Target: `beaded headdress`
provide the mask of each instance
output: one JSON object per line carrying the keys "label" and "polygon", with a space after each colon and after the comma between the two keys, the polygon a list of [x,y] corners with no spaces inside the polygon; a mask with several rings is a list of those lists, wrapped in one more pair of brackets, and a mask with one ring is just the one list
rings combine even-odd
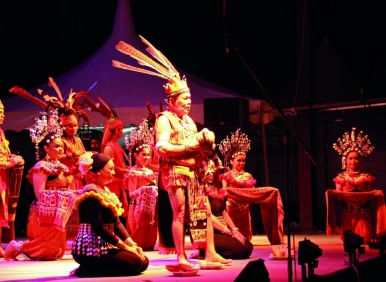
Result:
{"label": "beaded headdress", "polygon": [[[57,138],[61,138],[63,133],[63,129],[60,123],[60,119],[58,115],[58,111],[55,109],[48,112],[43,112],[41,116],[35,119],[35,123],[29,129],[30,135],[32,142],[36,144],[35,146],[36,150],[36,160],[39,160],[39,143],[49,134],[51,134],[51,139]],[[47,145],[52,140],[46,139]]]}
{"label": "beaded headdress", "polygon": [[359,155],[364,156],[371,154],[375,147],[372,145],[368,136],[363,134],[363,131],[359,131],[356,137],[355,132],[356,128],[352,127],[351,133],[349,132],[345,132],[342,137],[337,139],[337,143],[333,143],[333,147],[342,157],[342,169],[346,169],[346,163],[345,161],[348,153],[354,151],[358,153]]}
{"label": "beaded headdress", "polygon": [[166,57],[149,42],[141,36],[139,36],[143,42],[147,45],[146,51],[158,61],[158,63],[140,51],[136,49],[132,46],[122,41],[121,41],[116,45],[116,49],[121,52],[132,57],[137,60],[140,65],[145,66],[157,71],[156,72],[141,68],[131,66],[115,60],[112,61],[114,67],[120,68],[132,71],[139,72],[160,77],[165,79],[168,81],[164,88],[168,98],[172,97],[171,96],[189,92],[190,91],[187,85],[186,78],[184,77],[181,78],[179,73]]}
{"label": "beaded headdress", "polygon": [[4,106],[0,98],[0,108],[4,108]]}
{"label": "beaded headdress", "polygon": [[[125,144],[131,155],[131,151],[132,151],[134,147],[136,147],[135,151],[138,152],[143,148],[145,147],[150,149],[154,144],[154,133],[153,128],[149,127],[147,119],[144,119],[139,126],[137,130],[133,130],[130,134],[130,137],[127,133],[125,136]],[[131,161],[131,157],[130,155],[130,159]]]}
{"label": "beaded headdress", "polygon": [[220,152],[224,157],[224,165],[229,168],[229,161],[235,157],[240,154],[242,154],[246,155],[246,154],[250,149],[250,140],[249,140],[247,135],[246,134],[241,132],[241,129],[237,129],[236,131],[231,133],[231,138],[227,137],[223,140],[220,142],[219,147]]}

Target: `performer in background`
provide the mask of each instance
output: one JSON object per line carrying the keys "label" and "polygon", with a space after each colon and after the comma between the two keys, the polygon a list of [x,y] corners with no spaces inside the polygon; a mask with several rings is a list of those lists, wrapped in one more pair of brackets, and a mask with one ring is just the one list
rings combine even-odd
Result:
{"label": "performer in background", "polygon": [[91,151],[96,152],[98,152],[99,153],[101,149],[101,141],[99,137],[91,137],[90,144]]}
{"label": "performer in background", "polygon": [[[116,47],[119,51],[129,55],[139,61],[141,65],[152,66],[157,72],[147,70],[126,65],[120,62],[113,61],[113,66],[157,76],[167,79],[168,83],[164,86],[167,96],[168,109],[158,114],[155,127],[156,137],[156,148],[160,158],[159,197],[163,194],[160,190],[167,191],[170,200],[163,201],[159,198],[159,253],[170,253],[176,250],[178,264],[172,269],[177,270],[190,270],[192,266],[185,253],[185,223],[188,224],[193,242],[193,248],[206,248],[206,262],[230,263],[215,251],[213,239],[213,225],[210,217],[211,213],[208,198],[205,192],[204,186],[200,185],[196,172],[201,163],[198,159],[205,155],[213,154],[214,148],[214,134],[207,129],[197,132],[196,123],[188,116],[191,105],[191,94],[185,78],[181,78],[178,72],[165,56],[145,39],[140,37],[143,42],[148,46],[147,51],[162,64],[157,63],[141,52],[137,50],[132,46],[121,41]],[[168,212],[172,207],[172,213]],[[169,242],[172,236],[173,241]]]}
{"label": "performer in background", "polygon": [[[226,210],[226,199],[224,191],[221,188],[221,183],[219,176],[223,168],[222,163],[215,152],[204,166],[204,174],[203,181],[207,187],[212,214],[211,216],[214,229],[214,243],[217,254],[218,253],[223,257],[229,259],[245,259],[249,258],[253,250],[253,246],[251,242],[244,237],[231,219]],[[189,258],[205,259],[205,253],[203,248],[198,251],[191,254]]]}
{"label": "performer in background", "polygon": [[78,166],[78,160],[80,155],[85,154],[86,150],[82,141],[80,137],[76,136],[79,128],[78,122],[78,118],[76,116],[76,111],[72,108],[68,107],[68,108],[63,109],[64,111],[60,116],[61,120],[61,124],[64,128],[63,135],[62,139],[64,143],[64,147],[65,151],[63,159],[60,161],[64,164],[70,169],[72,174],[74,178],[71,185],[71,190],[78,190],[83,188],[83,183],[82,176],[79,170]]}
{"label": "performer in background", "polygon": [[80,264],[78,268],[71,272],[69,276],[88,277],[117,276],[129,276],[138,275],[147,269],[149,261],[141,249],[130,237],[119,218],[123,211],[121,203],[115,194],[110,192],[106,185],[113,180],[114,174],[114,162],[110,157],[104,154],[87,152],[80,157],[80,168],[85,177],[88,184],[84,188],[81,195],[76,201],[75,208],[78,209],[80,220],[80,226],[78,234],[73,245],[72,254],[75,261]]}
{"label": "performer in background", "polygon": [[[0,243],[2,242],[3,232],[3,228],[13,228],[13,232],[11,229],[9,232],[10,234],[14,234],[14,218],[16,210],[17,202],[18,197],[10,198],[10,196],[15,196],[10,192],[9,173],[9,169],[13,168],[16,166],[24,167],[24,159],[20,156],[15,155],[11,154],[9,147],[9,143],[5,136],[3,131],[0,127]],[[0,126],[2,125],[4,121],[5,116],[3,104],[0,99]],[[4,251],[0,245],[0,258],[4,256]],[[10,209],[14,209],[14,213],[9,213]],[[20,190],[20,183],[19,186],[13,188]]]}
{"label": "performer in background", "polygon": [[283,244],[284,240],[283,222],[284,216],[283,206],[279,189],[272,187],[255,187],[256,181],[250,173],[244,171],[247,153],[250,149],[250,141],[245,133],[239,129],[231,133],[231,138],[227,137],[220,142],[219,149],[224,158],[224,167],[230,167],[228,171],[220,175],[220,179],[227,198],[227,212],[234,223],[238,227],[240,232],[250,241],[252,238],[252,232],[249,205],[252,202],[260,204],[264,229],[271,244],[276,245]]}
{"label": "performer in background", "polygon": [[108,105],[100,96],[99,99],[105,106],[109,111],[110,114],[104,128],[104,132],[102,140],[101,148],[101,152],[107,155],[113,159],[115,172],[112,182],[105,185],[110,189],[110,191],[116,194],[122,204],[124,211],[120,218],[123,224],[126,225],[126,221],[127,219],[129,206],[127,196],[123,186],[124,175],[129,172],[129,167],[125,164],[124,157],[128,160],[128,157],[121,146],[118,141],[122,137],[123,131],[123,124],[116,113],[113,108]]}
{"label": "performer in background", "polygon": [[345,171],[338,174],[333,180],[335,184],[335,190],[331,189],[326,191],[327,209],[327,235],[340,234],[340,237],[343,241],[343,231],[349,229],[355,233],[363,237],[366,243],[371,241],[378,240],[380,236],[384,236],[386,231],[386,210],[384,202],[384,195],[382,190],[377,190],[373,189],[373,183],[375,179],[370,173],[363,171],[362,164],[363,157],[373,153],[374,147],[367,136],[361,131],[356,134],[356,129],[354,126],[350,132],[345,132],[341,138],[338,138],[337,143],[333,143],[333,147],[342,157],[342,167]]}
{"label": "performer in background", "polygon": [[124,187],[129,191],[130,199],[128,220],[126,227],[134,241],[145,251],[153,251],[157,239],[158,223],[156,212],[158,194],[157,179],[158,175],[147,167],[151,157],[151,149],[154,144],[154,133],[152,129],[148,127],[147,120],[145,120],[139,125],[139,129],[130,133],[130,141],[127,140],[126,146],[130,151],[131,159],[134,158],[135,164],[125,176],[124,181]]}
{"label": "performer in background", "polygon": [[[62,140],[64,144],[64,154],[61,162],[69,168],[72,179],[71,180],[70,189],[75,191],[83,188],[83,177],[79,170],[78,160],[80,155],[84,154],[86,150],[80,137],[76,136],[79,128],[79,121],[77,115],[82,118],[89,127],[90,123],[88,115],[82,110],[85,105],[81,103],[87,99],[88,93],[83,91],[78,93],[70,92],[66,103],[64,103],[59,109],[59,113],[61,121],[61,126],[63,126],[63,133]],[[72,241],[78,233],[79,223],[78,213],[74,210],[67,223],[67,249],[71,249]],[[52,79],[50,82],[58,92],[60,90]],[[59,92],[58,95],[62,95]]]}
{"label": "performer in background", "polygon": [[74,204],[75,196],[73,192],[68,191],[70,184],[68,180],[69,169],[59,161],[62,157],[64,152],[62,137],[62,129],[58,121],[59,119],[57,111],[55,110],[36,119],[36,123],[30,128],[30,133],[32,141],[36,144],[37,150],[36,154],[41,158],[28,173],[27,178],[33,185],[35,194],[37,200],[31,204],[28,222],[27,235],[27,240],[24,242],[11,241],[5,251],[5,259],[8,260],[16,259],[19,254],[23,254],[27,258],[33,260],[57,260],[62,258],[65,252],[66,242],[66,225]]}

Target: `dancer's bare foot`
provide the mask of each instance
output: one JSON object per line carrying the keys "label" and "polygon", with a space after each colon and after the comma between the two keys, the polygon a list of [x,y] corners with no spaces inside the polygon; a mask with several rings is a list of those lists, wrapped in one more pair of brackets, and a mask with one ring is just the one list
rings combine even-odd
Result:
{"label": "dancer's bare foot", "polygon": [[17,256],[21,253],[20,249],[21,245],[21,243],[19,243],[14,240],[12,240],[8,245],[5,251],[4,255],[4,259],[7,260],[16,260]]}
{"label": "dancer's bare foot", "polygon": [[0,258],[3,258],[5,253],[5,252],[1,246],[0,247]]}
{"label": "dancer's bare foot", "polygon": [[232,262],[232,259],[226,259],[222,257],[222,256],[215,252],[216,253],[211,253],[207,252],[205,256],[205,261],[208,262],[220,262],[222,264],[228,264]]}
{"label": "dancer's bare foot", "polygon": [[189,261],[186,256],[187,255],[180,255],[182,256],[177,256],[177,260],[179,264],[190,265],[188,266],[194,267],[194,264]]}

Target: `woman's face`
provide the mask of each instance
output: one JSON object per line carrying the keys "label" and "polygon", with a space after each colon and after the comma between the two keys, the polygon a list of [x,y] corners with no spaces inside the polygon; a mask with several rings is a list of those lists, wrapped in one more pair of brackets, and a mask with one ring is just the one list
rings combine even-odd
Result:
{"label": "woman's face", "polygon": [[350,152],[349,152],[346,157],[346,165],[347,169],[352,171],[356,171],[360,168],[361,162],[361,157],[358,152],[354,151]]}
{"label": "woman's face", "polygon": [[231,166],[232,164],[232,169],[236,170],[236,171],[240,172],[244,171],[245,163],[246,159],[246,155],[244,154],[237,154],[234,158],[230,160]]}
{"label": "woman's face", "polygon": [[123,126],[119,126],[121,127],[116,128],[114,132],[114,136],[118,139],[120,139],[122,137],[123,131]]}
{"label": "woman's face", "polygon": [[149,161],[150,157],[150,150],[148,147],[144,147],[138,152],[134,153],[134,156],[136,161],[136,165],[140,167],[143,167],[147,165]]}
{"label": "woman's face", "polygon": [[99,171],[100,177],[100,181],[101,181],[103,185],[105,185],[112,182],[113,181],[113,177],[115,173],[114,168],[114,163],[112,159]]}
{"label": "woman's face", "polygon": [[69,123],[64,126],[64,131],[67,137],[72,137],[76,135],[78,131],[78,124],[76,123]]}
{"label": "woman's face", "polygon": [[46,152],[48,157],[53,160],[57,160],[61,158],[63,156],[64,150],[64,145],[62,139],[57,137],[53,139],[48,144],[44,146],[44,148]]}

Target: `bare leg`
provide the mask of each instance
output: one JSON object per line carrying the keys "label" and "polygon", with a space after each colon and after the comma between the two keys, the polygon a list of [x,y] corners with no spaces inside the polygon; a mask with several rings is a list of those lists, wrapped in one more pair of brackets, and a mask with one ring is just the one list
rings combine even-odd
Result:
{"label": "bare leg", "polygon": [[214,240],[214,233],[212,221],[210,216],[208,216],[207,221],[207,236],[206,240],[205,261],[210,262],[219,262],[223,264],[227,264],[233,261],[231,260],[233,259],[226,259],[224,258],[215,251]]}
{"label": "bare leg", "polygon": [[3,258],[4,256],[4,251],[1,245],[2,237],[2,227],[0,227],[0,258]]}
{"label": "bare leg", "polygon": [[184,188],[169,188],[168,193],[173,212],[172,230],[173,238],[177,254],[177,259],[179,264],[194,265],[188,261],[185,251],[185,235],[184,228],[185,206],[185,195]]}

